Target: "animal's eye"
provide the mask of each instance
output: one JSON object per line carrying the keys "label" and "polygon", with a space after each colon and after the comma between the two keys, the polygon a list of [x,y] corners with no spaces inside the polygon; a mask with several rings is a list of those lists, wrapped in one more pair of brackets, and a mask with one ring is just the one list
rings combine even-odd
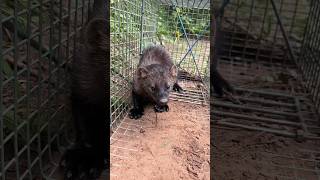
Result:
{"label": "animal's eye", "polygon": [[155,91],[155,87],[151,87],[151,90],[154,91]]}
{"label": "animal's eye", "polygon": [[168,84],[166,88],[169,89],[170,89],[170,86]]}

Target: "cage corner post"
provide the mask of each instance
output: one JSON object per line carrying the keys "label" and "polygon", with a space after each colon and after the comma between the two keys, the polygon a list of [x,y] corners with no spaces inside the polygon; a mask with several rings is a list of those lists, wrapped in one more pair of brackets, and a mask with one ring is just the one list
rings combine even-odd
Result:
{"label": "cage corner post", "polygon": [[[0,169],[0,176],[1,180],[5,180],[5,171],[4,166],[5,168],[4,144],[4,130],[3,113],[3,85],[2,87],[3,81],[3,65],[4,61],[3,54],[3,47],[2,49],[3,43],[3,24],[2,22],[3,18],[2,11],[0,11]],[[0,5],[2,2],[2,0],[0,0]]]}
{"label": "cage corner post", "polygon": [[139,55],[141,56],[143,51],[144,45],[144,24],[145,8],[145,0],[141,0],[141,15],[140,30],[140,42],[139,51]]}

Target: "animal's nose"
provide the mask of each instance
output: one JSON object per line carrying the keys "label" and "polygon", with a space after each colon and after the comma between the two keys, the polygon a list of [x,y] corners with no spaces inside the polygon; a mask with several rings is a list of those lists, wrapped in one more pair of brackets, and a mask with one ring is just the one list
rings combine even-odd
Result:
{"label": "animal's nose", "polygon": [[164,104],[168,102],[168,98],[164,98],[160,99],[160,102]]}

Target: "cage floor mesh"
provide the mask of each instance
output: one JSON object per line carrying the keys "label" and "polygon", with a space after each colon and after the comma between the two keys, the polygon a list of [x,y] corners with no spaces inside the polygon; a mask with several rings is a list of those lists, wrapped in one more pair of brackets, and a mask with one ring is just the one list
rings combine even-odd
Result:
{"label": "cage floor mesh", "polygon": [[230,81],[236,88],[236,92],[232,97],[218,98],[213,98],[213,108],[212,115],[215,123],[221,125],[243,128],[253,130],[265,131],[281,135],[292,137],[305,137],[313,139],[319,139],[320,135],[319,117],[317,116],[316,111],[308,95],[301,84],[298,74],[298,70],[291,64],[285,63],[284,61],[280,63],[271,59],[268,61],[251,60],[238,57],[225,57],[220,60],[219,68],[224,77]]}
{"label": "cage floor mesh", "polygon": [[199,81],[195,81],[187,80],[182,78],[178,83],[182,87],[183,91],[181,92],[172,92],[170,95],[171,99],[175,101],[185,102],[188,103],[192,103],[202,105],[207,105],[209,104],[208,99],[207,92],[204,87],[202,83]]}
{"label": "cage floor mesh", "polygon": [[[156,152],[152,153],[153,150],[146,150],[145,144],[151,145],[150,138],[146,137],[146,133],[150,136],[155,136],[159,131],[163,131],[160,135],[164,134],[168,136],[164,147],[171,143],[170,151],[172,150],[173,154],[177,151],[181,152],[174,157],[183,156],[184,153],[196,150],[202,152],[194,153],[197,155],[195,156],[191,154],[190,156],[200,163],[199,168],[194,166],[194,162],[185,162],[185,173],[194,176],[194,172],[198,176],[202,176],[209,177],[209,125],[209,107],[205,97],[204,96],[204,90],[199,86],[200,82],[194,82],[187,80],[180,80],[179,83],[184,90],[182,93],[171,93],[170,98],[172,100],[169,104],[170,111],[165,113],[154,113],[152,107],[146,107],[145,114],[140,120],[133,120],[126,117],[122,120],[111,136],[111,155],[111,179],[122,179],[125,177],[132,179],[134,175],[130,175],[130,171],[124,173],[123,168],[128,168],[137,154],[141,155],[141,151],[148,156],[151,151],[152,159],[146,161],[152,163],[160,160],[156,160],[155,156],[168,158],[168,155],[159,154]],[[188,127],[191,127],[191,131],[199,136],[188,137],[186,142],[182,142],[184,138],[182,138],[178,141],[175,141],[170,138],[176,138],[181,136],[172,134],[188,131]],[[151,179],[148,175],[142,173],[141,178]],[[176,129],[171,127],[176,125],[185,127]],[[143,166],[145,167],[139,167],[142,172],[149,167]],[[192,148],[185,152],[182,147]],[[157,145],[162,144],[161,140],[156,140]],[[193,167],[192,173],[186,169]],[[207,143],[198,142],[202,139]],[[166,175],[156,175],[155,178]],[[192,128],[199,126],[197,130],[193,129]],[[182,143],[180,148],[177,142]],[[159,162],[157,163],[164,164],[165,162]],[[190,136],[190,132],[185,134]],[[185,160],[188,158],[180,158]],[[171,167],[174,168],[181,168],[179,167]],[[180,107],[184,108],[179,110]],[[172,171],[177,171],[176,169]]]}

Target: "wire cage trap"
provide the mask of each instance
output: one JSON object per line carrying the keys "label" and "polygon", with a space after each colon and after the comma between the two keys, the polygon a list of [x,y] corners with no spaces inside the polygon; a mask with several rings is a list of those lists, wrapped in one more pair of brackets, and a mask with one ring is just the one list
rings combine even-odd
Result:
{"label": "wire cage trap", "polygon": [[209,38],[210,22],[209,1],[181,1],[177,2],[169,1],[115,1],[111,3],[111,93],[111,129],[115,131],[121,120],[126,115],[131,104],[131,99],[130,95],[132,87],[131,86],[133,74],[139,60],[139,57],[144,47],[153,44],[162,44],[169,52],[174,62],[179,69],[179,82],[185,90],[182,94],[172,92],[171,97],[174,100],[200,104],[208,104],[209,80],[209,51],[210,45]]}
{"label": "wire cage trap", "polygon": [[136,152],[137,148],[130,144],[130,138],[137,139],[140,135],[142,125],[140,120],[133,120],[127,121],[126,117],[131,106],[132,79],[138,63],[142,51],[146,47],[152,44],[161,44],[168,50],[174,62],[179,69],[179,84],[184,89],[182,93],[171,92],[170,97],[171,100],[179,101],[207,106],[209,101],[209,52],[210,44],[209,40],[210,24],[210,0],[175,1],[165,0],[153,0],[115,1],[111,2],[110,12],[111,40],[111,120],[110,128],[111,130],[111,177],[116,176],[114,169],[121,168],[122,161],[129,157],[130,153]]}
{"label": "wire cage trap", "polygon": [[86,0],[80,1],[76,0],[64,1],[55,0],[43,1],[26,0],[1,1],[0,6],[0,126],[0,179],[42,179],[53,178],[58,166],[57,164],[63,148],[72,142],[68,132],[72,124],[68,124],[71,120],[68,98],[69,92],[69,75],[68,64],[72,60],[74,49],[81,31],[87,21],[89,7],[94,3]]}
{"label": "wire cage trap", "polygon": [[[214,4],[219,7],[223,2],[228,2],[218,26],[223,34],[223,41],[219,50],[218,69],[221,73],[235,88],[235,92],[232,96],[228,95],[221,98],[211,95],[211,126],[213,134],[213,148],[215,152],[212,159],[217,163],[214,171],[216,176],[221,175],[226,172],[220,164],[226,162],[239,164],[239,168],[230,173],[228,178],[232,178],[234,174],[247,175],[246,179],[319,179],[319,143],[320,136],[319,105],[319,26],[319,12],[320,2],[316,0],[258,0],[214,0]],[[234,155],[234,160],[224,158],[224,151]],[[234,147],[230,141],[239,142]],[[281,141],[287,143],[281,146]],[[278,145],[271,145],[267,143],[275,143]]]}
{"label": "wire cage trap", "polygon": [[219,55],[218,68],[226,78],[236,87],[235,102],[226,101],[226,99],[214,98],[212,115],[214,120],[217,124],[255,130],[265,131],[291,137],[304,136],[311,139],[319,139],[320,134],[318,112],[319,114],[319,65],[314,59],[318,58],[316,54],[319,49],[315,42],[318,37],[318,27],[314,8],[319,6],[319,1],[306,1],[302,0],[290,1],[283,0],[279,1],[268,0],[264,1],[251,1],[230,1],[225,9],[221,24],[221,30],[224,35],[224,41]]}

